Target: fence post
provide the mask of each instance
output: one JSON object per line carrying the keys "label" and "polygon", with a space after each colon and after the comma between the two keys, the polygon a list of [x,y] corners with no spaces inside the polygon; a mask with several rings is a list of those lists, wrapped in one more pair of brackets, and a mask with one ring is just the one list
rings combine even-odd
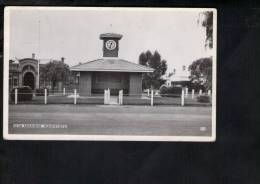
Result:
{"label": "fence post", "polygon": [[185,90],[185,95],[187,98],[188,94],[188,87],[186,87]]}
{"label": "fence post", "polygon": [[44,104],[47,104],[47,89],[45,87],[44,92]]}
{"label": "fence post", "polygon": [[63,89],[63,95],[65,96],[66,95],[66,91],[64,87]]}
{"label": "fence post", "polygon": [[123,90],[121,90],[120,105],[123,105]]}
{"label": "fence post", "polygon": [[109,104],[110,100],[110,89],[108,87],[108,95],[107,93],[108,98],[107,99]]}
{"label": "fence post", "polygon": [[190,98],[194,99],[194,89],[192,89],[192,97]]}
{"label": "fence post", "polygon": [[121,90],[121,105],[123,105],[123,90]]}
{"label": "fence post", "polygon": [[119,105],[122,105],[123,103],[123,90],[120,90],[119,93]]}
{"label": "fence post", "polygon": [[150,96],[150,89],[147,89],[147,95]]}
{"label": "fence post", "polygon": [[106,100],[107,96],[107,90],[104,90],[104,106],[107,102],[107,98]]}
{"label": "fence post", "polygon": [[155,105],[154,104],[153,99],[154,93],[153,95],[153,90],[151,90],[151,106]]}
{"label": "fence post", "polygon": [[208,96],[212,95],[211,94],[211,90],[208,90]]}
{"label": "fence post", "polygon": [[121,90],[119,90],[118,97],[118,104],[121,105]]}
{"label": "fence post", "polygon": [[202,95],[202,90],[200,88],[199,93],[199,95]]}
{"label": "fence post", "polygon": [[182,89],[181,100],[181,106],[184,106],[184,89]]}
{"label": "fence post", "polygon": [[78,103],[77,102],[77,91],[78,90],[74,89],[74,104]]}
{"label": "fence post", "polygon": [[18,98],[18,89],[16,87],[15,92],[15,104],[17,104]]}

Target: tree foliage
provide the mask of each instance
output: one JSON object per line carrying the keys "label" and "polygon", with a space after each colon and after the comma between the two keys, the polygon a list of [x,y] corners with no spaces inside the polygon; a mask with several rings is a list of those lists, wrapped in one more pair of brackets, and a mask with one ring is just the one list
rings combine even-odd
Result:
{"label": "tree foliage", "polygon": [[41,78],[42,78],[46,81],[51,81],[52,83],[52,90],[55,87],[57,82],[62,82],[64,83],[69,80],[70,73],[69,66],[63,62],[62,61],[58,61],[54,60],[55,61],[51,61],[42,67],[41,72]]}
{"label": "tree foliage", "polygon": [[210,58],[202,58],[195,61],[189,66],[189,70],[191,71],[190,79],[191,77],[191,82],[195,84],[202,85],[207,89],[212,89],[212,57],[208,57]]}
{"label": "tree foliage", "polygon": [[[206,28],[206,40],[205,47],[207,47],[212,48],[213,46],[213,11],[206,11],[199,14],[204,16],[200,16],[199,20],[198,21],[202,26]],[[203,18],[202,20],[200,19]]]}
{"label": "tree foliage", "polygon": [[141,53],[139,57],[139,64],[149,67],[153,68],[155,72],[151,73],[147,73],[143,75],[143,88],[146,89],[151,87],[152,88],[160,89],[159,88],[165,81],[160,77],[164,75],[167,69],[167,61],[162,59],[160,54],[156,50],[153,54],[152,52],[148,50],[148,51]]}

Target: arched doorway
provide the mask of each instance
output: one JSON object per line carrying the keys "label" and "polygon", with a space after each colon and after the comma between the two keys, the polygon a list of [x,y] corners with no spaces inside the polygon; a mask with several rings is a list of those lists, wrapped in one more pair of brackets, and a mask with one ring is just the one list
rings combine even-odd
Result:
{"label": "arched doorway", "polygon": [[35,84],[35,78],[33,73],[31,72],[27,72],[24,76],[23,81],[23,85],[26,86],[30,86],[32,90],[33,88],[34,90]]}

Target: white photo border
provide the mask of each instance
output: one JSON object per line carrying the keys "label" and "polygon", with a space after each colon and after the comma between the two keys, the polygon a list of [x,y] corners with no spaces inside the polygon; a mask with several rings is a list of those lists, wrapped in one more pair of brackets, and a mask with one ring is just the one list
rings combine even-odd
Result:
{"label": "white photo border", "polygon": [[[114,7],[48,7],[16,6],[7,6],[4,10],[4,60],[3,68],[4,66],[3,79],[3,138],[6,140],[62,140],[66,141],[73,140],[82,141],[86,140],[93,141],[170,141],[193,142],[214,142],[216,139],[216,106],[217,74],[217,9],[213,8],[140,8],[132,7],[134,8]],[[10,10],[15,10],[18,9],[26,9],[53,10],[53,11],[60,10],[84,10],[115,11],[119,10],[130,11],[190,11],[196,11],[200,10],[205,11],[213,11],[213,45],[214,53],[213,51],[212,88],[212,116],[211,136],[149,136],[141,135],[143,136],[129,135],[78,135],[44,134],[10,134],[8,131],[8,126],[9,104],[8,100],[9,78],[9,44],[10,36],[9,32],[10,24]]]}

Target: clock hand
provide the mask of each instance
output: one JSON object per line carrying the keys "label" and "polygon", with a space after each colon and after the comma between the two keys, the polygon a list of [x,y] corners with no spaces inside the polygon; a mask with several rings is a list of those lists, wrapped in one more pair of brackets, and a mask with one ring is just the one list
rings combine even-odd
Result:
{"label": "clock hand", "polygon": [[113,43],[112,42],[108,43],[110,44],[109,47],[112,48]]}

